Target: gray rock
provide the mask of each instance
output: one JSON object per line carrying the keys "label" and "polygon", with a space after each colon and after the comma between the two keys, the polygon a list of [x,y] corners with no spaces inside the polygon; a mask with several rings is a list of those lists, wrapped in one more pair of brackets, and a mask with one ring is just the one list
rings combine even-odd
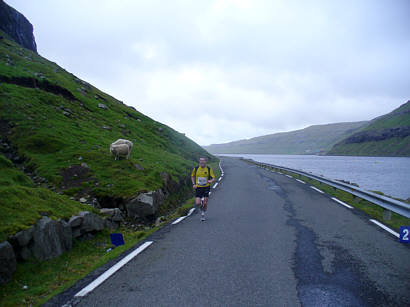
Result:
{"label": "gray rock", "polygon": [[105,110],[109,108],[104,104],[100,103],[99,102],[98,107]]}
{"label": "gray rock", "polygon": [[82,198],[81,197],[79,201],[82,203],[86,203],[87,201],[87,199],[83,197]]}
{"label": "gray rock", "polygon": [[31,258],[32,257],[32,253],[29,247],[25,246],[18,252],[18,258],[23,260],[27,260]]}
{"label": "gray rock", "polygon": [[75,227],[79,227],[83,222],[84,218],[81,216],[72,216],[69,221],[69,225],[73,228]]}
{"label": "gray rock", "polygon": [[0,285],[5,283],[9,281],[14,272],[15,272],[17,263],[14,251],[11,245],[8,241],[3,241],[5,242],[0,243]]}
{"label": "gray rock", "polygon": [[104,209],[100,209],[100,213],[104,215],[111,216],[109,217],[113,216],[114,212],[115,212],[115,208],[102,208]]}
{"label": "gray rock", "polygon": [[89,169],[89,165],[88,167],[87,163],[83,162],[82,164],[81,162],[81,167],[88,169]]}
{"label": "gray rock", "polygon": [[59,222],[63,227],[63,232],[62,241],[66,250],[70,250],[72,247],[72,229],[70,225],[70,224],[63,220],[59,220]]}
{"label": "gray rock", "polygon": [[33,237],[33,232],[34,228],[32,227],[29,228],[21,231],[17,233],[13,236],[15,238],[13,238],[20,247],[23,247],[27,245]]}
{"label": "gray rock", "polygon": [[61,255],[65,251],[69,250],[71,238],[71,234],[68,241],[68,228],[72,228],[60,222],[52,220],[48,217],[44,217],[38,221],[34,228],[33,240],[33,244],[31,249],[34,257],[40,260],[45,260],[54,258]]}
{"label": "gray rock", "polygon": [[100,231],[104,229],[104,222],[102,218],[101,218],[97,215],[91,212],[87,211],[83,211],[79,213],[79,216],[81,216],[84,218],[83,222],[81,226],[81,232],[82,234],[88,232],[96,231]]}
{"label": "gray rock", "polygon": [[155,226],[157,227],[161,225],[160,224],[164,221],[165,221],[165,217],[163,216],[161,216],[157,218],[155,222]]}
{"label": "gray rock", "polygon": [[122,214],[121,215],[121,210],[119,208],[115,208],[114,214],[113,214],[111,219],[112,219],[113,222],[115,222],[119,223],[123,221],[124,220]]}
{"label": "gray rock", "polygon": [[139,217],[143,217],[155,215],[158,209],[162,204],[164,200],[164,195],[161,189],[157,191],[151,191],[146,193],[142,193],[133,199],[132,199],[127,203],[125,205],[126,210],[129,217],[134,218]]}

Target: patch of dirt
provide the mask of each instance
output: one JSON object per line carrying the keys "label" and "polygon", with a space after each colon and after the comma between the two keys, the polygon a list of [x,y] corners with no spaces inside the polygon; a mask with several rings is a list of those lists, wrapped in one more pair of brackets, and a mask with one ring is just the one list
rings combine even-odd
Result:
{"label": "patch of dirt", "polygon": [[89,175],[89,169],[86,165],[80,164],[70,165],[68,168],[61,170],[62,180],[61,187],[64,191],[73,188],[82,188],[78,195],[78,196],[89,195],[91,191],[91,187],[87,186],[83,186],[83,183],[92,182],[94,185],[97,181],[97,179]]}
{"label": "patch of dirt", "polygon": [[62,96],[70,101],[77,100],[73,94],[67,89],[55,84],[51,83],[46,80],[39,80],[35,78],[25,77],[12,77],[0,76],[0,82],[8,83],[30,88],[38,88],[45,91],[58,95]]}

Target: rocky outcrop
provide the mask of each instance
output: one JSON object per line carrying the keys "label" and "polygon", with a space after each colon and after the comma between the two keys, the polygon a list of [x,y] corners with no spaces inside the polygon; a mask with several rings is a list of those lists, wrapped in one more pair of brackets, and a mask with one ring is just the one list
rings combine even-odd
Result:
{"label": "rocky outcrop", "polygon": [[90,236],[90,234],[102,230],[106,227],[113,228],[117,228],[123,220],[120,209],[112,209],[112,211],[105,220],[94,213],[86,211],[79,212],[78,216],[72,216],[68,222],[61,219],[57,221],[53,220],[46,216],[42,217],[36,224],[29,228],[19,232],[0,244],[0,284],[7,282],[16,269],[17,260],[27,260],[34,257],[36,259],[41,261],[51,259],[59,256],[72,248],[73,240],[78,238]]}
{"label": "rocky outcrop", "polygon": [[23,47],[31,50],[37,53],[37,48],[33,32],[33,28],[32,24],[28,21],[26,17],[13,8],[8,5],[2,0],[0,0],[0,29],[8,35],[15,41]]}
{"label": "rocky outcrop", "polygon": [[61,221],[57,221],[53,220],[48,217],[42,217],[35,226],[33,232],[33,243],[31,246],[31,250],[34,257],[40,260],[45,260],[54,258],[61,255],[62,253],[71,249],[72,245],[72,233],[71,228],[68,223]]}
{"label": "rocky outcrop", "polygon": [[133,218],[143,218],[155,215],[158,210],[163,203],[165,197],[163,192],[160,188],[159,190],[140,194],[136,197],[128,201],[125,205],[126,212],[128,217]]}
{"label": "rocky outcrop", "polygon": [[16,260],[14,252],[12,247],[8,241],[3,241],[5,242],[0,243],[0,285],[10,280],[11,276],[15,272],[16,268]]}
{"label": "rocky outcrop", "polygon": [[[75,216],[71,217],[68,222],[61,219],[57,221],[53,220],[48,217],[43,217],[33,226],[25,230],[20,231],[7,240],[12,244],[17,260],[27,260],[33,257],[39,260],[45,260],[54,258],[59,256],[72,248],[73,240],[79,238],[88,234],[103,230],[106,224],[105,220],[92,212],[84,211]],[[112,217],[109,217],[110,221],[115,220],[115,224],[111,228],[118,228],[123,217],[119,218],[116,214]]]}

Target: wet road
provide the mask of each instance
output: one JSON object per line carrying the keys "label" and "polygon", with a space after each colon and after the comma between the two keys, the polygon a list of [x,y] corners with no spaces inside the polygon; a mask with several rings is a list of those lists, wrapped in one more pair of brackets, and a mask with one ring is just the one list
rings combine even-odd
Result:
{"label": "wet road", "polygon": [[[176,225],[169,225],[152,236],[153,244],[86,297],[72,301],[75,306],[329,306],[405,306],[410,300],[409,278],[410,268],[410,248],[397,242],[396,238],[369,222],[367,217],[356,210],[350,210],[338,204],[325,194],[319,193],[308,186],[286,176],[271,172],[232,158],[223,158],[225,177],[211,195],[207,222],[199,222],[199,215],[195,214]],[[69,291],[73,293],[81,288],[77,285]]]}

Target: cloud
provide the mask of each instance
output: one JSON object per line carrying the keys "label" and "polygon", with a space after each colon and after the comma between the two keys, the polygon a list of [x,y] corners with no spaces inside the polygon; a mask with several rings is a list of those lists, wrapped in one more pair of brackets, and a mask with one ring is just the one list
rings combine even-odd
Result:
{"label": "cloud", "polygon": [[405,0],[391,2],[382,0],[334,1],[242,1],[236,0],[198,1],[79,1],[62,2],[49,0],[29,1],[9,0],[8,3],[20,10],[33,22],[40,53],[102,89],[157,120],[161,121],[182,132],[201,144],[216,143],[304,127],[313,124],[370,119],[390,111],[407,100],[410,80],[407,76],[410,66],[408,59],[410,52],[410,26],[407,15],[410,10],[410,3]]}

